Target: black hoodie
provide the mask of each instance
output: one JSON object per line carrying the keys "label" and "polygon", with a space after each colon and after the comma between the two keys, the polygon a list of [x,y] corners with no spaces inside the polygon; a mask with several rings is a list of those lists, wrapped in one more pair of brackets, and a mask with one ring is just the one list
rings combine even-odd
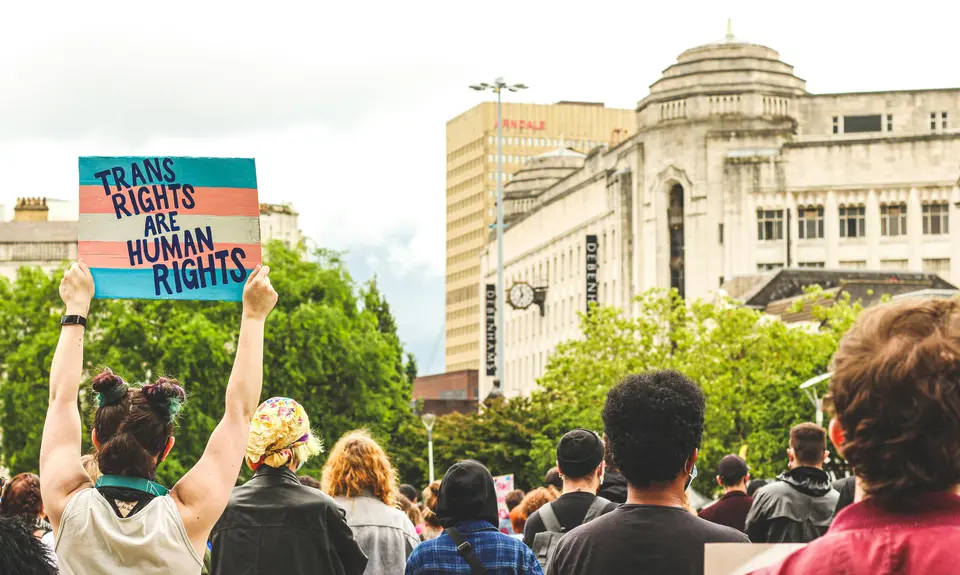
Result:
{"label": "black hoodie", "polygon": [[777,481],[764,487],[756,492],[752,506],[746,520],[746,531],[752,543],[807,543],[823,535],[831,523],[839,495],[831,486],[828,475],[822,470],[811,467],[798,467],[779,476]]}
{"label": "black hoodie", "polygon": [[454,526],[465,521],[480,520],[489,522],[494,528],[499,524],[497,500],[493,477],[486,467],[474,460],[463,460],[451,466],[441,482],[436,514],[445,528]]}

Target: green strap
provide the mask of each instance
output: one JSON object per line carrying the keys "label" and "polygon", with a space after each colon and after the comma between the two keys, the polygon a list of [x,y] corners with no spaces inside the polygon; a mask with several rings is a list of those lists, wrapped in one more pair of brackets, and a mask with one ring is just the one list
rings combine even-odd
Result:
{"label": "green strap", "polygon": [[163,486],[152,481],[142,478],[117,475],[103,475],[97,479],[95,485],[97,488],[102,487],[118,487],[132,489],[147,493],[156,496],[163,496],[168,494],[169,490]]}

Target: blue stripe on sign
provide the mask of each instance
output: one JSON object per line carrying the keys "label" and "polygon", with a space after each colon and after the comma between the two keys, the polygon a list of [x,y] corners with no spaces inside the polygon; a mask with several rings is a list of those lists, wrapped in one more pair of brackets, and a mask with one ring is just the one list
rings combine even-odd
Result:
{"label": "blue stripe on sign", "polygon": [[[231,270],[227,270],[229,283],[222,283],[221,269],[216,270],[217,285],[211,285],[210,276],[206,274],[207,288],[186,289],[181,280],[182,292],[177,294],[171,266],[167,283],[173,293],[169,294],[161,284],[159,296],[156,292],[153,269],[95,268],[91,268],[96,287],[95,298],[104,299],[156,299],[241,301],[245,279],[251,270],[245,270],[243,280],[237,284],[229,275]],[[195,273],[195,267],[190,272]]]}
{"label": "blue stripe on sign", "polygon": [[[169,178],[169,174],[164,166],[164,159],[169,158],[173,164],[167,163],[174,174],[173,182],[201,187],[257,189],[255,160],[250,158],[203,158],[150,156],[148,157],[79,157],[79,185],[102,185],[102,180],[94,175],[103,171],[111,171],[106,181],[115,191],[116,185],[113,175],[113,168],[122,168],[124,180],[128,187],[134,186],[132,164],[138,164],[138,168],[149,185],[151,176],[156,180],[156,172],[148,172],[144,162],[148,159],[154,168],[159,159],[161,178]],[[169,183],[165,179],[160,183]],[[139,178],[136,184],[141,185]]]}

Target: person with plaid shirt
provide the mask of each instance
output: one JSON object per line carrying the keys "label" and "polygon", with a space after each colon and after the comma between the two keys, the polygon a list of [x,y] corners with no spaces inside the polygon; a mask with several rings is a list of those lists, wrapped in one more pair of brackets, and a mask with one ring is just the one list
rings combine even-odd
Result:
{"label": "person with plaid shirt", "polygon": [[[441,483],[437,512],[445,531],[439,538],[422,543],[414,549],[407,562],[405,575],[478,575],[468,560],[468,555],[475,556],[475,561],[489,575],[544,575],[534,553],[520,540],[501,533],[498,529],[498,511],[493,477],[484,465],[472,460],[465,460],[455,464],[448,470]],[[462,541],[459,547],[456,541]]]}

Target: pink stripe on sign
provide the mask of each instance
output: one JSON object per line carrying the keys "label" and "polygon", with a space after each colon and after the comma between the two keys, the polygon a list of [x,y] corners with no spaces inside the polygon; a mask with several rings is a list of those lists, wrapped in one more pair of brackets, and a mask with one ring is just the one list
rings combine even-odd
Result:
{"label": "pink stripe on sign", "polygon": [[175,190],[165,189],[161,185],[152,184],[148,186],[132,188],[117,192],[111,187],[112,194],[108,196],[102,186],[80,186],[80,204],[83,214],[120,214],[123,218],[137,215],[137,210],[141,213],[164,213],[175,211],[184,214],[226,216],[259,216],[258,194],[256,189],[233,188],[197,187],[185,191],[182,187]]}
{"label": "pink stripe on sign", "polygon": [[196,243],[194,249],[187,248],[181,237],[177,246],[172,245],[170,236],[141,239],[139,245],[136,240],[131,240],[134,253],[134,264],[131,266],[130,251],[126,242],[113,242],[79,241],[78,248],[80,256],[90,268],[139,269],[150,269],[156,263],[166,263],[201,258],[206,266],[207,256],[226,249],[229,253],[226,259],[228,269],[233,267],[231,257],[235,248],[243,249],[245,262],[262,262],[261,244],[241,244],[216,242],[214,252]]}

